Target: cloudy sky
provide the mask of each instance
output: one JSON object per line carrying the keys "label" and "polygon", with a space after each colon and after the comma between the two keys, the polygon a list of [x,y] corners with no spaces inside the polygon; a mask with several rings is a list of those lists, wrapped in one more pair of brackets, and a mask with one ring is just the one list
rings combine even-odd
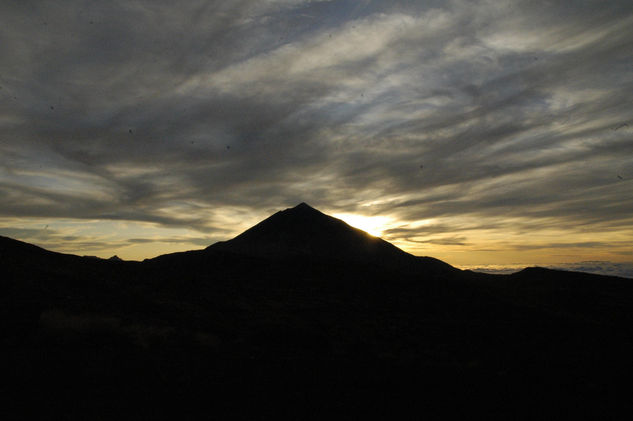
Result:
{"label": "cloudy sky", "polygon": [[633,6],[630,1],[396,0],[143,1],[11,0],[0,2],[0,234],[63,252],[140,259],[168,252],[198,248],[234,236],[270,214],[303,201],[380,236],[414,254],[435,256],[460,267],[595,262],[623,265],[633,262]]}

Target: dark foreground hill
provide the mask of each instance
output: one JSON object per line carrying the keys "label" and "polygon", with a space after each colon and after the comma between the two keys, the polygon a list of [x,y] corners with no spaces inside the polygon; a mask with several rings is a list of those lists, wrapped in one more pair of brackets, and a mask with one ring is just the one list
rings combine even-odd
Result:
{"label": "dark foreground hill", "polygon": [[414,256],[303,204],[277,213],[237,237],[202,250],[166,255],[141,262],[94,259],[56,253],[0,236],[0,317],[4,396],[12,395],[12,407],[27,415],[40,410],[61,419],[190,417],[194,413],[217,419],[324,419],[336,414],[351,418],[387,418],[410,413],[417,419],[432,415],[471,417],[474,411],[498,418],[607,418],[630,405],[626,391],[618,383],[630,377],[633,346],[633,283],[628,279],[533,268],[511,275],[488,275],[458,270],[438,260]]}

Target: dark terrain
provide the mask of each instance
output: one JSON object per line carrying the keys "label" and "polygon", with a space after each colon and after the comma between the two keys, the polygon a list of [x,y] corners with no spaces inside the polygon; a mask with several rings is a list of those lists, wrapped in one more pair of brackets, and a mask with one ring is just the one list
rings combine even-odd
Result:
{"label": "dark terrain", "polygon": [[414,256],[303,204],[277,213],[232,240],[214,244],[206,249],[160,256],[141,262],[107,260],[56,253],[0,236],[0,324],[2,331],[2,395],[10,398],[10,409],[28,419],[35,413],[47,413],[57,419],[188,418],[193,414],[220,419],[329,419],[335,414],[354,419],[377,418],[472,417],[475,412],[493,418],[616,418],[617,412],[631,408],[629,392],[619,385],[630,380],[633,345],[633,280],[532,267],[511,275],[489,275],[459,270],[434,258]]}

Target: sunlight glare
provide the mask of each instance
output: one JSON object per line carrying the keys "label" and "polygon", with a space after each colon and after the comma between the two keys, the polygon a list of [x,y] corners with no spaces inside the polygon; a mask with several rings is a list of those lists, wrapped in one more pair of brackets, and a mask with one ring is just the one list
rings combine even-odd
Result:
{"label": "sunlight glare", "polygon": [[387,225],[391,222],[392,218],[383,216],[366,216],[354,214],[334,213],[334,217],[342,220],[348,224],[354,227],[362,230],[373,236],[380,237],[384,230],[388,229]]}

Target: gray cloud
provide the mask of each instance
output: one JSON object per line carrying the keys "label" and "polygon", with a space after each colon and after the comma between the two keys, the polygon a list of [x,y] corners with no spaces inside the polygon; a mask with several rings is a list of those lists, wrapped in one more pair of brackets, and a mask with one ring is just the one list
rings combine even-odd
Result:
{"label": "gray cloud", "polygon": [[90,253],[99,250],[103,250],[105,245],[111,249],[126,246],[125,242],[117,241],[112,241],[106,242],[101,238],[85,236],[68,235],[64,235],[63,231],[45,226],[40,229],[26,228],[0,228],[0,235],[14,238],[18,238],[48,249],[56,249],[62,252],[74,251],[72,252],[82,251],[78,254]]}
{"label": "gray cloud", "polygon": [[[434,224],[417,228],[400,227],[385,231],[388,238],[422,238],[422,242],[450,241],[455,246],[472,243],[464,230],[502,229],[519,235],[547,227],[579,232],[630,231],[633,226],[631,184],[633,177],[633,69],[628,52],[633,46],[633,20],[629,1],[528,2],[508,1],[448,2],[378,1],[192,1],[178,3],[133,0],[100,4],[78,0],[62,5],[46,2],[6,2],[0,6],[0,157],[0,216],[65,218],[149,222],[169,227],[186,227],[205,233],[228,233],[227,221],[213,212],[219,209],[249,209],[260,214],[304,201],[335,211],[390,215],[405,221],[436,219]],[[479,222],[455,223],[456,216],[466,216]]]}
{"label": "gray cloud", "polygon": [[433,238],[426,240],[420,240],[406,239],[409,241],[417,243],[428,244],[443,245],[458,246],[467,245],[466,237],[450,237],[446,238]]}

